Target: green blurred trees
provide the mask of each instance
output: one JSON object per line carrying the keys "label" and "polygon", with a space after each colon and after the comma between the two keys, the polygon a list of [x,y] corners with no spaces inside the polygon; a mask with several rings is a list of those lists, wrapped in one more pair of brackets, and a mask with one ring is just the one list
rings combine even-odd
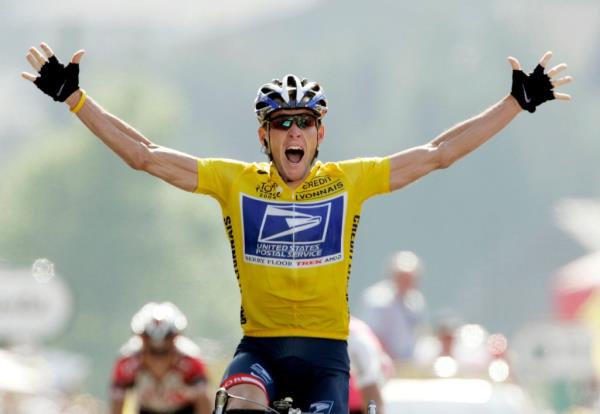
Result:
{"label": "green blurred trees", "polygon": [[[133,172],[74,119],[64,128],[50,128],[42,133],[4,168],[0,199],[0,251],[8,266],[27,267],[38,257],[46,257],[55,263],[56,271],[67,281],[73,292],[75,307],[71,326],[54,344],[85,354],[93,359],[92,389],[101,394],[105,391],[112,359],[129,334],[129,318],[144,303],[151,300],[172,300],[186,313],[190,321],[188,332],[191,336],[211,337],[230,343],[240,335],[237,326],[239,302],[228,249],[222,229],[218,204],[205,197],[188,194],[146,175]],[[177,102],[168,90],[149,92],[139,84],[117,85],[99,100],[134,125],[143,125],[149,137],[165,144],[175,143],[178,130],[175,105],[153,105],[157,102]]]}

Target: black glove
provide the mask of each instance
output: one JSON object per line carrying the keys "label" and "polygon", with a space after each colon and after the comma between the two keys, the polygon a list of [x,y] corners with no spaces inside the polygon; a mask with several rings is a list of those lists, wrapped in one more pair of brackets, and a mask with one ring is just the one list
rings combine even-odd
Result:
{"label": "black glove", "polygon": [[521,70],[513,70],[511,95],[515,97],[521,107],[531,113],[535,112],[536,107],[549,100],[555,99],[553,90],[553,86],[549,77],[544,73],[544,69],[539,63],[533,71],[528,76]]}
{"label": "black glove", "polygon": [[64,102],[71,94],[79,89],[78,77],[79,73],[79,64],[69,63],[66,67],[60,63],[56,56],[52,56],[48,60],[41,68],[39,72],[39,76],[34,81],[35,85],[43,92],[53,98],[54,101]]}

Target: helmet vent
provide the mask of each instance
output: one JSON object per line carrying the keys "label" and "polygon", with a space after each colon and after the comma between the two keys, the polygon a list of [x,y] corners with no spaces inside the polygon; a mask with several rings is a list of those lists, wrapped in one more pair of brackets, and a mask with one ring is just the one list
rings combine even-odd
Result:
{"label": "helmet vent", "polygon": [[286,109],[290,109],[305,108],[313,111],[321,118],[327,113],[327,103],[322,89],[318,83],[302,78],[302,79],[292,74],[287,74],[281,80],[275,79],[270,82],[260,87],[255,100],[255,110],[258,120],[261,124],[275,111]]}

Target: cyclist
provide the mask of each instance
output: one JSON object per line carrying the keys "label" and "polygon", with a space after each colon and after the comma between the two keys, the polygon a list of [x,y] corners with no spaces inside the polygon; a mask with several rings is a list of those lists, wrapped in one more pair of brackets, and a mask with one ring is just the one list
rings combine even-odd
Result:
{"label": "cyclist", "polygon": [[367,414],[369,401],[374,401],[376,405],[378,414],[384,414],[383,402],[381,388],[386,380],[393,375],[394,371],[393,363],[390,357],[384,350],[375,334],[365,322],[351,315],[349,328],[348,349],[351,365],[349,401],[349,414]]}
{"label": "cyclist", "polygon": [[[151,174],[187,191],[210,195],[220,202],[227,236],[231,245],[234,268],[241,293],[241,323],[244,335],[224,376],[223,385],[233,392],[265,404],[289,392],[303,410],[332,413],[347,413],[349,366],[346,343],[349,319],[347,292],[354,241],[362,203],[370,197],[402,188],[434,170],[447,167],[489,140],[524,109],[533,112],[537,106],[550,99],[570,99],[568,95],[553,92],[554,87],[569,82],[571,78],[551,79],[567,65],[559,65],[543,73],[552,53],[545,54],[534,72],[526,76],[516,58],[509,58],[513,69],[513,84],[511,93],[482,113],[444,132],[429,143],[385,157],[322,163],[316,160],[319,148],[325,137],[324,119],[328,108],[323,90],[318,83],[288,75],[260,87],[255,102],[255,112],[259,123],[258,138],[270,161],[249,163],[224,159],[199,158],[155,144],[135,129],[102,108],[79,87],[78,72],[83,50],[76,52],[67,66],[61,64],[47,44],[41,44],[42,52],[32,47],[26,57],[38,75],[26,73],[21,75],[55,100],[64,102],[95,135],[131,167]],[[246,401],[234,400],[228,409],[252,410],[257,407]]]}
{"label": "cyclist", "polygon": [[208,386],[205,366],[198,355],[199,351],[196,345],[182,334],[187,324],[186,318],[176,306],[169,302],[160,303],[150,302],[142,307],[132,318],[131,327],[134,335],[122,348],[120,357],[116,361],[113,369],[111,389],[111,414],[122,414],[128,392],[134,395],[139,414],[209,414],[212,409],[212,394]]}

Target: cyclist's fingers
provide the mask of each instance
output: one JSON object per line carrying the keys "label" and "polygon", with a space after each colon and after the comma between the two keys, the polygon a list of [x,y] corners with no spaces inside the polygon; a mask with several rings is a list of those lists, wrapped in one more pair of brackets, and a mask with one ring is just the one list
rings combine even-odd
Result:
{"label": "cyclist's fingers", "polygon": [[44,53],[47,58],[49,58],[53,56],[54,54],[53,50],[44,42],[43,41],[40,45],[40,46]]}
{"label": "cyclist's fingers", "polygon": [[547,75],[551,78],[555,77],[557,74],[563,71],[567,68],[567,65],[564,63],[562,63],[550,69],[547,73]]}
{"label": "cyclist's fingers", "polygon": [[71,59],[71,63],[78,64],[81,60],[84,54],[85,54],[85,50],[78,50],[78,51],[74,53]]}
{"label": "cyclist's fingers", "polygon": [[46,59],[36,48],[32,47],[28,50],[38,63],[39,63],[40,67],[44,65],[47,61]]}
{"label": "cyclist's fingers", "polygon": [[553,54],[551,51],[547,51],[542,57],[539,62],[539,66],[540,65],[545,68],[546,67],[548,62],[551,58]]}
{"label": "cyclist's fingers", "polygon": [[571,96],[568,94],[554,92],[554,97],[558,100],[571,100]]}
{"label": "cyclist's fingers", "polygon": [[509,56],[508,59],[509,63],[510,63],[513,70],[521,70],[521,66],[519,62],[515,57]]}
{"label": "cyclist's fingers", "polygon": [[35,71],[38,72],[40,71],[42,65],[37,61],[30,51],[26,56],[27,59],[30,64]]}
{"label": "cyclist's fingers", "polygon": [[571,82],[573,78],[570,76],[566,76],[555,80],[551,80],[553,87],[557,87]]}
{"label": "cyclist's fingers", "polygon": [[34,82],[37,77],[36,76],[26,72],[22,72],[21,75],[24,79]]}

